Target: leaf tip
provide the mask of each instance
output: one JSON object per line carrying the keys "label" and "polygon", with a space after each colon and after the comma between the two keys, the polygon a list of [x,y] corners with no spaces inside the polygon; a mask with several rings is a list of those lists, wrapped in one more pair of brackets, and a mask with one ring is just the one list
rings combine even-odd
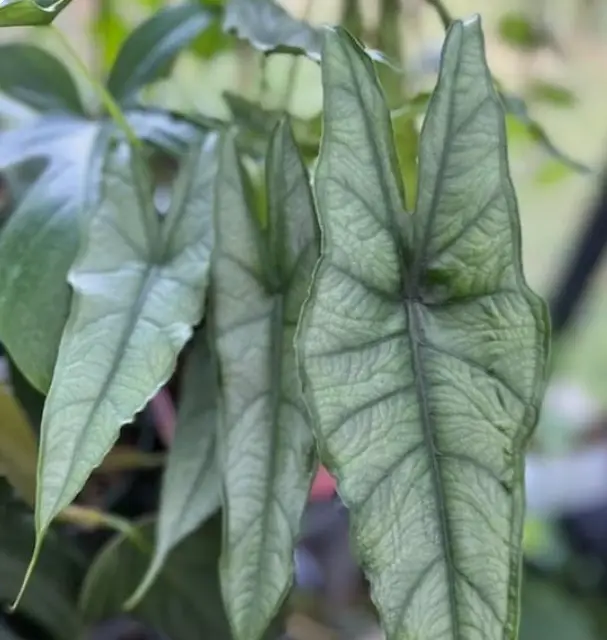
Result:
{"label": "leaf tip", "polygon": [[25,574],[22,584],[14,601],[8,608],[9,613],[14,613],[17,609],[23,598],[28,585],[32,577],[41,551],[46,532],[47,531],[44,530],[37,532],[35,544],[31,559]]}

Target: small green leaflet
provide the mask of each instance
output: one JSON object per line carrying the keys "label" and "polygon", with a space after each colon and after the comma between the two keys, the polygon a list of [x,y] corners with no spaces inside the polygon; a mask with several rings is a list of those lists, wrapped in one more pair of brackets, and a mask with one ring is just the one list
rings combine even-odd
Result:
{"label": "small green leaflet", "polygon": [[48,25],[56,18],[58,14],[70,4],[71,0],[0,0],[0,27],[17,26],[33,26]]}
{"label": "small green leaflet", "polygon": [[52,382],[42,417],[36,508],[37,543],[33,563],[49,525],[55,516],[72,501],[94,468],[99,465],[117,438],[121,426],[130,420],[171,376],[179,353],[202,317],[213,236],[212,221],[214,180],[216,173],[216,134],[209,134],[196,142],[182,166],[174,186],[171,207],[164,220],[160,218],[151,200],[152,186],[147,170],[139,155],[118,141],[108,155],[102,176],[102,193],[97,211],[93,214],[87,236],[67,278],[73,289],[71,310],[62,337]]}
{"label": "small green leaflet", "polygon": [[318,252],[317,229],[308,177],[288,123],[282,120],[271,137],[266,168],[268,203],[268,227],[262,230],[252,203],[251,187],[238,158],[232,137],[226,138],[223,147],[217,186],[216,242],[212,286],[213,330],[222,380],[222,404],[219,426],[220,467],[223,475],[225,527],[220,573],[223,595],[236,640],[259,640],[267,629],[291,586],[293,550],[311,481],[313,440],[307,412],[301,398],[293,345],[295,328]]}
{"label": "small green leaflet", "polygon": [[178,53],[188,46],[204,30],[212,24],[216,13],[194,1],[172,6],[168,6],[157,12],[149,19],[134,30],[121,48],[113,65],[108,80],[107,87],[112,96],[122,103],[132,101],[144,86],[165,76]]}
{"label": "small green leaflet", "polygon": [[438,83],[426,116],[420,142],[419,177],[415,214],[405,213],[403,191],[387,108],[370,60],[345,31],[328,32],[322,58],[324,97],[323,139],[314,183],[324,248],[302,316],[298,349],[306,398],[313,413],[322,459],[338,478],[341,497],[351,510],[354,539],[388,640],[511,640],[517,633],[523,511],[523,448],[536,422],[547,358],[548,322],[543,302],[528,289],[522,272],[520,228],[517,205],[508,170],[504,116],[486,64],[480,19],[454,22],[445,41]]}
{"label": "small green leaflet", "polygon": [[220,481],[215,459],[216,407],[218,393],[217,368],[209,346],[206,330],[198,330],[194,336],[192,348],[185,362],[177,423],[164,475],[157,526],[155,550],[150,566],[135,594],[129,600],[129,608],[137,604],[152,585],[171,550],[220,508]]}

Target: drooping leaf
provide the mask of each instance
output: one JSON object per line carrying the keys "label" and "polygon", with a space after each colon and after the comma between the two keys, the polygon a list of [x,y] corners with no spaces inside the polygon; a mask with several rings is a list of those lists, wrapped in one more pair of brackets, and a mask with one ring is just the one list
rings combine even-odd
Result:
{"label": "drooping leaf", "polygon": [[48,25],[55,19],[60,12],[68,6],[71,0],[0,0],[0,27],[21,26],[31,26]]}
{"label": "drooping leaf", "polygon": [[95,176],[106,149],[106,131],[100,124],[61,116],[44,118],[22,128],[0,133],[0,171],[27,163],[42,165],[43,171],[34,172],[34,182],[0,232],[0,339],[25,377],[36,389],[45,393],[49,387],[60,338],[69,310],[70,291],[66,281],[67,272],[75,257],[79,240],[79,226],[88,214],[88,203],[95,199],[97,192]]}
{"label": "drooping leaf", "polygon": [[228,0],[225,7],[224,30],[234,32],[239,38],[249,41],[253,47],[263,52],[275,52],[290,53],[299,55],[303,54],[313,59],[319,60],[321,40],[319,32],[307,22],[298,19],[293,16],[275,0]]}
{"label": "drooping leaf", "polygon": [[259,640],[283,601],[292,581],[292,554],[311,481],[313,440],[307,414],[300,397],[293,344],[294,331],[318,251],[315,219],[308,177],[288,124],[284,121],[277,127],[270,143],[266,171],[268,206],[268,227],[263,231],[251,200],[250,186],[239,163],[232,138],[224,142],[217,189],[216,242],[213,277],[213,332],[222,378],[222,408],[219,427],[220,468],[223,476],[226,531],[220,572],[225,604],[237,640]]}
{"label": "drooping leaf", "polygon": [[110,151],[103,173],[102,197],[89,226],[86,240],[68,276],[74,298],[60,345],[55,369],[42,420],[36,511],[36,520],[39,545],[52,519],[72,501],[94,468],[99,465],[117,438],[121,426],[129,421],[171,376],[179,353],[202,316],[212,241],[213,182],[216,168],[215,135],[211,134],[194,142],[176,180],[170,209],[162,220],[152,204],[152,184],[139,155],[120,142]]}
{"label": "drooping leaf", "polygon": [[39,111],[74,112],[81,115],[85,113],[77,87],[68,70],[56,57],[38,47],[24,43],[9,43],[0,46],[0,91],[17,100]]}
{"label": "drooping leaf", "polygon": [[[217,560],[220,549],[221,527],[220,518],[214,518],[184,540],[171,552],[154,583],[133,612],[140,620],[171,638],[181,639],[210,638],[214,640],[232,640],[222,603],[217,572]],[[105,546],[94,561],[85,580],[81,597],[81,608],[86,621],[91,623],[100,622],[121,613],[125,601],[141,581],[148,567],[152,555],[155,522],[148,522],[139,526],[139,535],[143,543],[138,547],[126,536],[116,537]]]}
{"label": "drooping leaf", "polygon": [[174,439],[171,446],[167,467],[164,475],[156,534],[156,542],[151,563],[141,583],[130,600],[131,605],[139,602],[153,584],[172,549],[210,517],[220,507],[220,480],[215,457],[216,408],[218,390],[216,364],[209,348],[206,331],[198,331],[195,335],[192,350],[187,359],[183,374],[184,378]]}
{"label": "drooping leaf", "polygon": [[[67,274],[78,249],[81,225],[86,225],[90,211],[98,196],[98,181],[112,123],[98,123],[62,116],[48,116],[21,128],[0,133],[0,172],[27,166],[33,167],[26,177],[32,184],[0,232],[0,339],[29,383],[44,394],[48,391],[62,332],[69,312],[70,289],[67,283]],[[139,137],[174,155],[181,155],[200,128],[161,111],[127,113],[129,123]]]}
{"label": "drooping leaf", "polygon": [[323,54],[324,132],[314,183],[324,249],[302,317],[298,343],[305,393],[314,414],[322,460],[337,477],[342,498],[351,511],[354,540],[388,639],[502,640],[516,635],[523,510],[522,449],[536,422],[546,358],[548,326],[543,303],[526,287],[521,265],[520,230],[516,201],[508,171],[503,113],[486,65],[480,20],[453,23],[446,37],[439,78],[421,134],[418,193],[415,214],[406,214],[388,112],[369,59],[343,30],[328,34]]}
{"label": "drooping leaf", "polygon": [[214,13],[195,1],[167,7],[158,12],[133,31],[120,50],[110,73],[107,85],[109,91],[120,102],[132,101],[138,91],[146,85],[167,75],[177,54],[186,47],[205,29],[210,25],[214,17]]}
{"label": "drooping leaf", "polygon": [[0,387],[0,474],[6,477],[9,482],[26,502],[33,504],[35,491],[37,445],[35,437],[26,417],[14,398],[4,387]]}
{"label": "drooping leaf", "polygon": [[[52,530],[48,537],[48,542],[40,557],[38,568],[30,583],[30,588],[21,602],[18,612],[36,622],[57,640],[74,640],[82,630],[80,617],[77,607],[77,599],[85,568],[83,559],[70,542]],[[27,567],[34,535],[32,513],[10,499],[10,488],[4,483],[0,483],[0,490],[0,575],[0,600],[4,603],[10,602],[15,598]]]}

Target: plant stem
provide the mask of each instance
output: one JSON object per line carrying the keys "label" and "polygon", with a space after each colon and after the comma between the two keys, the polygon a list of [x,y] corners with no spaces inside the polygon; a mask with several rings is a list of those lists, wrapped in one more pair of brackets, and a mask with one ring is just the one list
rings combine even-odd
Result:
{"label": "plant stem", "polygon": [[[294,94],[298,74],[300,63],[300,55],[293,55],[288,75],[286,88],[282,103],[282,111],[288,111]],[[313,5],[314,0],[307,0],[300,20],[306,23],[309,19]]]}
{"label": "plant stem", "polygon": [[426,3],[434,9],[437,13],[446,31],[448,29],[453,21],[453,19],[450,13],[441,0],[426,0]]}
{"label": "plant stem", "polygon": [[118,104],[104,86],[90,71],[62,31],[53,25],[50,25],[49,28],[72,59],[91,86],[106,109],[108,113],[117,126],[122,130],[129,142],[134,147],[139,147],[141,143],[127,120]]}

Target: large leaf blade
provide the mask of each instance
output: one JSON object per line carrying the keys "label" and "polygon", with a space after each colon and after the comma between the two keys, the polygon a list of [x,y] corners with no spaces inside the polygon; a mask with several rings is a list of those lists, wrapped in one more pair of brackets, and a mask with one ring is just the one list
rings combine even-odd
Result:
{"label": "large leaf blade", "polygon": [[50,24],[57,16],[60,12],[68,6],[71,0],[0,0],[0,27],[19,26],[37,26]]}
{"label": "large leaf blade", "polygon": [[194,336],[192,350],[188,355],[184,368],[182,389],[176,427],[163,480],[154,551],[150,565],[141,583],[129,602],[131,606],[141,600],[153,584],[172,549],[208,519],[220,506],[220,481],[215,455],[218,386],[216,364],[209,347],[207,332],[201,329]]}
{"label": "large leaf blade", "polygon": [[120,427],[142,408],[172,374],[177,356],[202,316],[212,240],[212,188],[215,172],[215,136],[211,134],[194,143],[180,170],[170,210],[161,222],[151,202],[151,183],[139,156],[124,143],[118,143],[110,153],[104,170],[102,198],[89,226],[88,236],[68,276],[74,298],[60,345],[54,374],[42,420],[36,519],[39,545],[50,522],[75,496],[93,469],[99,465],[117,437]]}
{"label": "large leaf blade", "polygon": [[157,12],[132,33],[121,48],[111,70],[107,85],[109,92],[121,102],[132,100],[138,91],[146,85],[166,75],[171,64],[179,52],[189,45],[199,34],[211,24],[215,16],[214,12],[195,1],[167,7]]}
{"label": "large leaf blade", "polygon": [[267,166],[270,227],[266,235],[260,228],[232,139],[225,141],[218,181],[216,227],[217,233],[213,277],[213,329],[222,379],[222,407],[219,430],[226,530],[220,572],[223,594],[235,637],[239,640],[255,640],[261,638],[283,601],[292,581],[293,549],[311,480],[313,441],[308,416],[300,398],[293,344],[294,331],[317,253],[315,217],[306,172],[288,125],[282,122],[272,136]]}
{"label": "large leaf blade", "polygon": [[24,43],[8,43],[0,46],[0,90],[12,98],[40,111],[66,111],[84,115],[85,111],[76,85],[68,70],[57,58],[41,48]]}
{"label": "large leaf blade", "polygon": [[454,22],[444,45],[440,78],[425,120],[420,149],[419,183],[415,215],[406,214],[388,111],[370,61],[345,32],[327,34],[322,64],[325,101],[323,142],[314,185],[325,247],[303,315],[298,342],[307,398],[314,411],[322,458],[339,479],[340,493],[352,512],[355,538],[388,639],[507,639],[516,635],[523,499],[522,448],[536,421],[546,357],[548,328],[543,303],[528,290],[521,270],[519,213],[508,173],[503,115],[486,66],[480,22]]}

